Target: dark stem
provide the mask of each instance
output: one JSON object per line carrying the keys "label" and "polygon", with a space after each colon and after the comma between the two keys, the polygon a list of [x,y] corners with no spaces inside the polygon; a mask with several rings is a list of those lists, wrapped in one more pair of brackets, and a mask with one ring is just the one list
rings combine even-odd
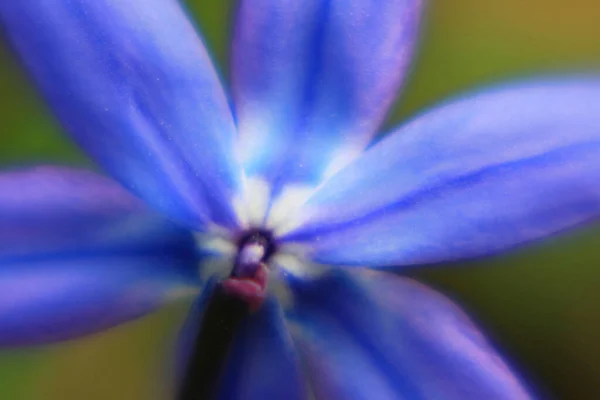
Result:
{"label": "dark stem", "polygon": [[201,327],[195,339],[189,363],[184,376],[177,400],[205,400],[213,399],[217,391],[220,376],[224,366],[234,336],[241,322],[249,313],[249,305],[244,301],[227,294],[218,285],[203,315]]}
{"label": "dark stem", "polygon": [[213,399],[217,391],[220,379],[232,342],[241,323],[250,313],[262,304],[267,276],[266,263],[276,249],[271,233],[263,230],[251,230],[240,237],[237,243],[238,250],[230,277],[217,285],[202,316],[201,327],[194,340],[189,363],[185,370],[177,400],[198,400]]}

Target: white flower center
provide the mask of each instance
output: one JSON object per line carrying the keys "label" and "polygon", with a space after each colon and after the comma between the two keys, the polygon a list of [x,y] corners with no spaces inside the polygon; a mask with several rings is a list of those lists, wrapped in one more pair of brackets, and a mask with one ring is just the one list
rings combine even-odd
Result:
{"label": "white flower center", "polygon": [[[263,263],[267,265],[269,273],[267,290],[275,294],[285,304],[290,299],[286,283],[286,276],[311,277],[322,273],[326,267],[316,265],[305,257],[305,249],[300,246],[278,243],[277,238],[290,229],[299,221],[299,210],[315,189],[307,186],[290,186],[283,188],[275,200],[271,200],[272,191],[265,179],[251,178],[246,180],[246,191],[234,200],[234,207],[243,228],[241,232],[227,232],[215,228],[208,233],[196,235],[198,248],[203,257],[200,267],[200,273],[203,280],[213,277],[224,279],[234,276],[252,276],[253,267]],[[249,242],[250,238],[256,242]]]}

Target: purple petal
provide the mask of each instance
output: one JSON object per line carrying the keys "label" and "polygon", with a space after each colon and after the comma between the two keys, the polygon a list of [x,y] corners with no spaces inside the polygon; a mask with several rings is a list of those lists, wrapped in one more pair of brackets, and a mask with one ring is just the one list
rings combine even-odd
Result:
{"label": "purple petal", "polygon": [[175,390],[177,390],[183,381],[185,373],[193,351],[195,342],[197,335],[201,328],[203,315],[213,295],[216,285],[216,278],[210,278],[203,286],[201,293],[192,304],[189,311],[186,319],[179,335],[174,361],[175,381]]}
{"label": "purple petal", "polygon": [[383,266],[429,263],[475,257],[494,253],[534,240],[541,239],[600,217],[600,79],[593,77],[539,81],[496,88],[452,101],[424,114],[399,129],[369,150],[359,159],[330,180],[309,201],[297,227],[285,240],[306,243],[315,260],[325,263]]}
{"label": "purple petal", "polygon": [[47,343],[74,338],[106,329],[146,314],[178,296],[184,294],[183,289],[191,289],[190,262],[165,255],[145,256],[141,255],[119,256],[102,255],[94,257],[52,258],[23,262],[0,262],[0,346],[17,346]]}
{"label": "purple petal", "polygon": [[145,209],[140,202],[115,183],[90,172],[61,168],[45,167],[0,174],[0,346],[30,345],[64,340],[105,329],[147,313],[197,283],[197,267],[191,235]]}
{"label": "purple petal", "polygon": [[[217,398],[230,400],[237,399],[251,400],[256,399],[306,399],[306,391],[299,367],[299,361],[283,319],[281,308],[274,299],[268,299],[257,312],[249,315],[241,324],[237,331],[221,375]],[[201,327],[202,318],[215,287],[215,280],[208,282],[203,292],[194,303],[184,326],[180,334],[176,362],[176,380],[180,383],[192,349],[192,345]]]}
{"label": "purple petal", "polygon": [[251,400],[274,399],[282,399],[299,400],[307,398],[305,382],[300,370],[299,360],[287,329],[280,306],[272,299],[266,301],[257,312],[249,316],[236,336],[221,383],[218,398],[231,400],[236,399]]}
{"label": "purple petal", "polygon": [[182,258],[193,259],[195,250],[192,237],[188,232],[147,209],[142,203],[113,181],[88,171],[57,167],[39,167],[0,174],[0,263],[33,259],[109,254],[168,254]]}
{"label": "purple petal", "polygon": [[110,173],[131,190],[167,214],[197,229],[211,222],[231,227],[237,223],[230,203],[236,189],[240,171],[233,159],[232,146],[235,128],[226,97],[204,47],[178,1],[166,0],[140,0],[114,1],[110,0],[47,2],[25,0],[2,2],[0,6],[0,21],[11,43],[65,128],[84,149]]}
{"label": "purple petal", "polygon": [[296,327],[293,331],[293,338],[304,361],[317,398],[332,399],[520,399],[529,399],[528,393],[495,351],[458,307],[439,294],[413,281],[390,274],[368,271],[348,273],[337,271],[315,282],[301,284],[295,288],[295,312],[290,316]]}
{"label": "purple petal", "polygon": [[240,139],[239,148],[245,169],[250,176],[259,175],[278,186],[291,182],[314,183],[349,161],[366,145],[382,121],[404,79],[415,45],[423,2],[419,0],[359,0],[337,1],[241,0],[233,45],[233,92]]}

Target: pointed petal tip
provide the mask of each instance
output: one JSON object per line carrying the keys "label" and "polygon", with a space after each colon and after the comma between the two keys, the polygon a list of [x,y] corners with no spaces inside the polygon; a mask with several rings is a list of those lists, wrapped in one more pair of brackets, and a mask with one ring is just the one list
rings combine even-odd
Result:
{"label": "pointed petal tip", "polygon": [[292,332],[294,341],[304,361],[316,396],[326,398],[372,398],[376,393],[383,398],[433,398],[456,399],[474,398],[499,399],[527,399],[532,398],[521,380],[458,307],[442,295],[411,280],[386,273],[356,270],[352,272],[336,271],[318,281],[300,283],[295,289],[296,308],[289,314],[295,328]]}

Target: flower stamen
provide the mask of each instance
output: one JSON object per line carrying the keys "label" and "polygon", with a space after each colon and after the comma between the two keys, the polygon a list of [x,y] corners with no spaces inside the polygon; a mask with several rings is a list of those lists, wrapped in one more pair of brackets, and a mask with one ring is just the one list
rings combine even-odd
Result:
{"label": "flower stamen", "polygon": [[276,247],[271,234],[267,231],[257,230],[252,230],[242,235],[238,241],[238,251],[235,260],[234,266],[230,276],[221,283],[222,288],[226,294],[244,301],[249,305],[250,311],[254,311],[258,310],[264,301],[269,272],[267,263],[273,254],[275,253]]}

